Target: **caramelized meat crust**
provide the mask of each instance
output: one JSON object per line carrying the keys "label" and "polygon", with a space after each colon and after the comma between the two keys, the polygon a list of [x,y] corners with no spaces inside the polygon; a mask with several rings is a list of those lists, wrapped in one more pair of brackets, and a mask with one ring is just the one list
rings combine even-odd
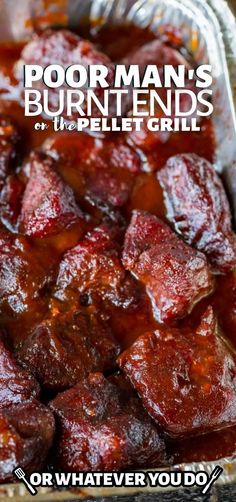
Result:
{"label": "caramelized meat crust", "polygon": [[5,482],[16,481],[12,470],[20,465],[28,473],[36,471],[42,468],[52,444],[54,433],[54,417],[48,408],[35,399],[40,397],[40,388],[38,383],[30,373],[19,366],[10,352],[5,346],[2,340],[0,340],[0,482]]}
{"label": "caramelized meat crust", "polygon": [[112,332],[107,322],[104,321],[99,313],[82,311],[80,307],[80,310],[61,313],[41,322],[27,339],[20,350],[17,355],[19,361],[32,372],[45,388],[58,391],[71,387],[84,378],[92,371],[110,371],[116,367],[116,358],[120,352],[120,348],[118,343],[113,336]]}
{"label": "caramelized meat crust", "polygon": [[59,395],[49,404],[54,413],[58,424],[58,434],[56,447],[57,463],[61,469],[72,471],[95,471],[99,470],[106,471],[121,470],[135,465],[142,467],[166,463],[165,445],[157,430],[144,410],[140,402],[127,383],[120,377],[107,379],[100,373],[90,374],[86,380],[84,380],[71,389]]}
{"label": "caramelized meat crust", "polygon": [[30,373],[20,367],[16,362],[10,352],[5,346],[2,340],[0,338],[0,409],[25,401],[33,397],[38,398],[40,393],[40,388],[38,383]]}
{"label": "caramelized meat crust", "polygon": [[154,314],[158,321],[167,322],[175,318],[180,318],[189,313],[197,302],[213,290],[213,280],[205,256],[188,246],[160,219],[143,211],[134,211],[130,224],[126,232],[122,260],[125,268],[130,271],[145,285],[152,302]]}
{"label": "caramelized meat crust", "polygon": [[184,239],[189,244],[204,252],[211,263],[216,272],[225,273],[236,266],[236,236],[232,228],[232,221],[229,204],[227,198],[222,182],[219,177],[214,168],[208,161],[195,154],[182,154],[170,158],[162,170],[158,172],[158,178],[163,188],[165,202],[167,213],[167,217],[174,226],[176,230]]}
{"label": "caramelized meat crust", "polygon": [[11,406],[0,411],[0,482],[10,482],[16,480],[12,470],[20,465],[25,470],[27,474],[40,471],[43,467],[49,451],[52,445],[54,433],[54,417],[50,410],[40,403],[34,400],[30,400],[17,404]]}
{"label": "caramelized meat crust", "polygon": [[127,144],[121,135],[114,141],[111,136],[100,138],[94,137],[84,133],[70,133],[69,135],[65,133],[57,133],[49,137],[43,146],[44,150],[57,161],[57,167],[61,175],[64,179],[74,190],[77,195],[91,205],[99,208],[105,212],[107,207],[109,208],[108,216],[112,209],[120,209],[127,203],[133,188],[136,177],[142,170],[141,160],[136,152]]}
{"label": "caramelized meat crust", "polygon": [[114,237],[114,229],[109,228],[105,223],[86,235],[84,239],[78,245],[67,252],[61,262],[58,275],[54,296],[61,301],[70,301],[70,298],[77,298],[86,295],[88,304],[93,305],[112,306],[126,308],[136,301],[135,282],[125,270],[119,257],[119,248]]}
{"label": "caramelized meat crust", "polygon": [[30,156],[27,166],[28,181],[22,199],[21,218],[21,231],[26,235],[33,237],[43,237],[60,232],[76,223],[80,224],[83,217],[82,212],[76,202],[72,189],[68,185],[67,186],[56,172],[54,163],[51,157],[39,152],[33,152]]}
{"label": "caramelized meat crust", "polygon": [[[111,26],[107,24],[98,28],[92,24],[88,39],[64,29],[38,31],[27,43],[0,44],[0,483],[17,482],[12,470],[20,464],[27,474],[51,468],[68,471],[109,471],[157,468],[172,463],[211,460],[236,453],[236,362],[234,350],[236,342],[236,241],[232,226],[229,204],[220,178],[214,169],[215,150],[214,125],[210,117],[199,117],[196,109],[187,115],[192,100],[197,94],[195,75],[196,65],[184,44],[185,34],[170,26],[159,27],[157,40],[154,32],[134,26]],[[43,80],[36,82],[34,88],[44,93],[46,105],[53,116],[62,105],[60,131],[56,132],[46,112],[40,118],[42,130],[37,130],[35,117],[24,116],[23,64],[60,65],[65,70],[73,64],[81,65],[89,72],[93,63],[107,66],[108,91],[112,89],[116,63],[137,64],[143,78],[147,64],[155,65],[163,85],[163,65],[185,65],[186,86],[177,104],[187,126],[193,117],[202,131],[158,131],[165,114],[163,103],[167,105],[169,120],[179,116],[175,100],[175,85],[157,87],[158,99],[146,96],[138,105],[146,114],[138,132],[126,122],[127,130],[122,132],[71,131],[80,116],[89,117],[88,107],[90,88],[102,103],[104,89],[88,80],[83,87],[84,102],[68,112],[68,104],[64,98],[69,88],[66,81],[60,88],[47,89]],[[121,89],[129,91],[123,96],[121,114],[133,118],[132,84]],[[116,115],[117,96],[113,93],[109,98],[108,126]],[[102,118],[98,107],[92,102],[91,117]],[[227,170],[232,195],[233,164]],[[157,129],[150,131],[150,119]]]}
{"label": "caramelized meat crust", "polygon": [[216,319],[212,307],[208,308],[202,316],[199,325],[194,328],[164,328],[151,333],[147,333],[137,339],[131,347],[121,354],[119,361],[120,367],[130,379],[140,396],[145,407],[154,420],[171,436],[178,437],[205,433],[236,424],[236,369],[235,358],[219,335]]}

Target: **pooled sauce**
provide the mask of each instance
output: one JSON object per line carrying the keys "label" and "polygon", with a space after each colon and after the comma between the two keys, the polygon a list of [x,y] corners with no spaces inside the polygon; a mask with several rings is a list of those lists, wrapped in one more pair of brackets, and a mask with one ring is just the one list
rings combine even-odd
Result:
{"label": "pooled sauce", "polygon": [[[18,126],[22,139],[21,159],[25,159],[33,149],[43,147],[62,156],[58,164],[59,174],[74,191],[81,209],[90,216],[87,227],[82,231],[76,223],[69,228],[43,239],[37,238],[30,238],[36,254],[38,253],[43,267],[51,260],[52,269],[57,267],[63,253],[76,245],[81,239],[86,231],[91,230],[102,222],[105,213],[113,204],[104,209],[93,203],[93,197],[86,194],[81,176],[76,169],[78,158],[83,173],[89,168],[91,193],[96,193],[93,184],[93,174],[98,166],[96,154],[88,166],[86,153],[82,156],[81,151],[89,152],[96,142],[100,153],[99,141],[84,133],[59,132],[54,134],[51,127],[43,131],[35,131],[33,127],[36,119],[24,116],[24,108],[19,104],[13,68],[20,55],[24,44],[0,44],[0,113],[9,115]],[[118,167],[109,164],[109,156],[121,145],[123,133],[110,133],[106,137],[102,158],[106,165],[106,171],[115,177],[112,182],[115,186],[110,199],[115,201],[112,215],[107,214],[115,224],[122,219],[122,228],[128,225],[133,209],[144,210],[165,220],[166,216],[161,187],[155,174],[171,156],[183,153],[195,153],[211,162],[214,161],[215,146],[213,125],[210,118],[202,118],[200,132],[177,132],[170,134],[169,141],[161,142],[154,148],[138,148],[134,143],[127,141],[135,158],[139,159],[141,167],[136,173],[122,167],[118,158]],[[174,462],[211,460],[232,455],[236,449],[236,426],[189,439],[174,441],[167,440],[168,448]],[[224,275],[215,275],[216,287],[212,294],[198,303],[191,314],[186,319],[172,323],[178,328],[187,323],[191,324],[202,310],[210,304],[214,305],[219,316],[223,336],[236,348],[236,282],[234,271]],[[109,307],[109,321],[113,332],[123,348],[129,347],[139,335],[156,330],[160,326],[153,316],[150,300],[143,286],[136,284],[140,291],[140,302],[137,308],[125,308]],[[154,35],[147,30],[130,27],[125,27],[82,30],[79,34],[89,39],[114,61],[119,61],[131,51],[154,39]],[[1,322],[2,326],[8,331],[11,343],[15,350],[19,349],[30,331],[47,313],[51,285],[45,285],[45,298],[33,308],[31,314],[23,315],[21,319],[6,317]],[[185,55],[179,34],[168,30],[162,36],[164,41],[171,43]],[[20,181],[24,182],[24,174],[20,171],[21,160],[17,169]],[[110,153],[106,155],[106,141],[112,143]],[[57,300],[53,300],[52,308],[56,313],[58,306]],[[117,191],[122,187],[121,197],[122,203],[117,198]],[[127,196],[126,185],[129,189]],[[87,299],[83,297],[85,304]]]}

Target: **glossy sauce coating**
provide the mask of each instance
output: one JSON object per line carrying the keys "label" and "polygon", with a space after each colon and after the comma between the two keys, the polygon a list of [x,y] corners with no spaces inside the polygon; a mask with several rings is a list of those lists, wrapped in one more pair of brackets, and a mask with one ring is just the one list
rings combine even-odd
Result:
{"label": "glossy sauce coating", "polygon": [[[174,133],[162,141],[144,136],[141,144],[128,135],[113,133],[104,138],[96,138],[84,133],[54,133],[50,130],[34,132],[33,127],[35,120],[23,116],[23,108],[18,104],[15,86],[16,82],[12,69],[21,54],[23,45],[3,44],[0,48],[0,112],[13,118],[22,137],[20,155],[15,162],[0,197],[0,215],[2,223],[12,231],[24,234],[14,244],[20,255],[19,268],[23,260],[26,246],[33,264],[34,256],[40,256],[41,267],[35,273],[37,294],[30,292],[35,285],[30,279],[26,288],[33,306],[29,311],[21,313],[17,305],[16,317],[9,316],[8,308],[0,323],[8,330],[11,346],[17,351],[19,363],[27,365],[32,358],[38,370],[36,376],[45,388],[53,389],[52,381],[56,381],[56,390],[61,390],[76,383],[77,374],[71,372],[71,364],[76,364],[76,353],[72,362],[67,353],[68,347],[73,345],[74,331],[58,341],[53,334],[58,318],[63,314],[64,326],[79,310],[84,323],[89,322],[92,334],[93,328],[93,316],[102,308],[101,327],[105,338],[109,339],[110,347],[108,353],[98,350],[98,363],[91,366],[90,371],[113,371],[116,367],[114,361],[116,355],[143,334],[158,330],[160,326],[153,315],[152,305],[143,285],[122,269],[121,252],[124,235],[133,210],[144,210],[166,221],[167,217],[162,188],[156,174],[173,155],[184,153],[194,153],[212,162],[214,158],[214,138],[212,122],[208,119],[201,120],[201,133]],[[215,306],[223,336],[236,345],[234,332],[236,279],[233,272],[223,276],[208,277],[206,272],[206,289],[209,294],[214,281],[215,289],[211,295],[201,301],[185,319],[174,319],[165,318],[175,330],[181,330],[182,325],[191,326],[208,305]],[[104,29],[95,36],[86,30],[79,34],[90,38],[114,62],[122,60],[139,47],[153,40],[154,36],[148,31],[132,27],[132,40],[129,27],[129,28]],[[219,454],[216,445],[222,439],[222,449],[219,456],[231,455],[235,450],[234,442],[229,446],[228,436],[230,428],[206,435],[195,450],[195,439],[167,442],[172,458],[178,461],[198,460],[212,458]],[[40,373],[40,359],[37,353],[45,343],[47,347],[55,341],[57,345],[56,356],[69,363],[64,374],[57,379],[57,371],[50,373],[50,360],[47,374]],[[54,199],[37,197],[38,184],[44,185],[44,175],[47,179],[47,164],[54,165],[55,160],[57,170],[51,181],[54,189]],[[172,30],[162,33],[162,38],[186,56],[181,40],[181,35]],[[106,235],[113,228],[115,244],[110,251]],[[29,152],[39,147],[45,152],[38,157],[34,152],[28,159]],[[106,230],[104,240],[100,233],[96,244],[96,234],[104,225]],[[45,206],[51,217],[46,222],[43,217]],[[62,201],[66,190],[66,204],[58,205],[57,200]],[[16,330],[20,319],[23,327],[21,334]],[[42,341],[42,334],[46,331],[49,342]],[[76,265],[78,246],[81,260]],[[18,219],[23,194],[23,209]],[[47,280],[43,277],[42,270],[47,270]],[[118,346],[113,341],[113,335],[118,339]],[[221,287],[226,291],[225,296],[221,294]],[[75,273],[77,267],[81,275]],[[81,333],[85,330],[82,323]],[[52,408],[58,404],[54,401]],[[35,191],[34,178],[37,186]]]}

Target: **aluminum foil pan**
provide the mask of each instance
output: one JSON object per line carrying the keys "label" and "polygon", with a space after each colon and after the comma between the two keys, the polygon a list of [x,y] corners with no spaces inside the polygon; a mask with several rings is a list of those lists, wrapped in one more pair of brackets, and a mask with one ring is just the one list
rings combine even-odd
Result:
{"label": "aluminum foil pan", "polygon": [[[29,38],[34,28],[52,25],[77,26],[87,20],[96,31],[106,24],[122,24],[131,22],[142,27],[148,27],[157,34],[163,24],[169,24],[181,30],[186,47],[193,56],[197,64],[208,63],[212,65],[214,114],[213,119],[216,141],[216,150],[215,167],[222,172],[227,167],[236,165],[236,119],[234,103],[236,102],[236,22],[226,0],[22,0],[18,3],[14,0],[0,0],[0,40],[20,40]],[[82,498],[120,496],[130,496],[132,500],[135,494],[142,492],[149,494],[155,492],[167,491],[167,488],[106,488],[56,491],[48,488],[39,488],[35,499],[39,502],[80,500]],[[195,471],[204,470],[210,474],[216,465],[220,465],[224,468],[224,472],[217,482],[221,486],[236,482],[236,458],[227,458],[212,462],[198,462],[173,466],[171,470],[187,470]],[[18,502],[27,502],[33,500],[22,484],[0,485],[0,502],[4,502],[8,499]],[[156,495],[152,500],[157,500]]]}

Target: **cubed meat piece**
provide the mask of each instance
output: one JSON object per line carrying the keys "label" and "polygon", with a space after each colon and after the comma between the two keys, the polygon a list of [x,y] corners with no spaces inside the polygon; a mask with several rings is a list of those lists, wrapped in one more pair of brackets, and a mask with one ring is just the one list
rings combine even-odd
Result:
{"label": "cubed meat piece", "polygon": [[44,150],[56,159],[58,168],[61,175],[64,179],[74,190],[78,196],[93,205],[101,207],[101,204],[110,206],[116,208],[121,208],[126,204],[132,191],[136,176],[141,172],[141,162],[139,157],[131,147],[125,143],[121,136],[117,137],[115,141],[109,137],[103,138],[96,138],[84,133],[56,133],[55,135],[47,139],[44,145]]}
{"label": "cubed meat piece", "polygon": [[113,238],[113,232],[107,225],[103,224],[86,235],[84,239],[75,247],[65,253],[60,265],[54,296],[58,299],[64,301],[71,303],[72,298],[77,298],[85,295],[88,299],[87,303],[91,305],[101,303],[103,307],[111,305],[118,307],[127,308],[136,301],[137,294],[135,282],[124,269],[119,257],[119,248],[116,242]]}
{"label": "cubed meat piece", "polygon": [[165,328],[143,335],[128,349],[119,358],[120,367],[130,379],[140,396],[146,409],[159,426],[163,428],[170,436],[177,437],[204,433],[236,424],[236,369],[235,358],[224,341],[219,336],[217,322],[212,308],[210,305],[202,315],[199,325],[194,328]]}
{"label": "cubed meat piece", "polygon": [[90,157],[87,161],[87,168],[85,171],[85,180],[87,192],[87,199],[96,205],[100,203],[107,203],[116,208],[121,208],[126,204],[132,191],[136,177],[141,171],[141,163],[140,159],[135,151],[121,139],[114,141],[105,138],[96,142],[94,146],[94,150],[90,152]]}
{"label": "cubed meat piece", "polygon": [[0,114],[0,187],[7,176],[10,172],[14,164],[16,157],[16,146],[19,141],[20,137],[16,126],[11,119],[7,116]]}
{"label": "cubed meat piece", "polygon": [[[55,31],[48,29],[39,35],[35,35],[31,40],[24,48],[21,54],[21,58],[16,65],[15,72],[16,77],[23,82],[23,65],[34,64],[38,64],[45,68],[51,64],[58,64],[66,69],[74,64],[81,65],[86,69],[91,65],[104,65],[109,70],[106,79],[109,88],[113,88],[114,72],[114,65],[108,57],[100,51],[90,42],[67,30],[61,30]],[[64,84],[58,88],[49,89],[48,105],[50,112],[58,111],[60,102],[59,95],[59,90],[68,90],[68,86],[64,81]],[[64,101],[64,108],[62,115],[66,118],[75,120],[81,116],[79,112],[74,108],[71,115],[67,115],[66,98]],[[116,116],[116,100],[114,94],[109,101],[109,117]],[[88,81],[79,90],[85,94],[85,100],[81,107],[83,112],[87,113],[87,99]],[[92,89],[98,99],[103,103],[104,88],[98,85]],[[41,80],[34,83],[34,88],[42,92],[46,87],[43,81]],[[91,117],[97,117],[101,116],[100,110],[92,103]]]}
{"label": "cubed meat piece", "polygon": [[35,328],[32,333],[27,339],[18,353],[18,361],[29,369],[37,378],[44,387],[54,390],[63,390],[73,386],[79,381],[85,377],[92,371],[107,371],[113,369],[116,365],[116,359],[120,351],[119,344],[114,338],[111,330],[108,324],[97,314],[82,312],[81,310],[76,312],[60,313],[50,319],[44,321]]}
{"label": "cubed meat piece", "polygon": [[145,285],[152,302],[155,317],[160,322],[167,322],[175,318],[180,318],[189,313],[197,302],[212,291],[213,281],[205,256],[188,246],[160,219],[146,212],[135,210],[126,233],[123,252],[123,263],[125,268],[130,271]]}
{"label": "cubed meat piece", "polygon": [[[45,307],[47,307],[47,290],[53,279],[58,258],[54,256],[50,247],[46,250],[37,249],[30,245],[26,238],[22,236],[16,236],[10,233],[6,230],[0,229],[0,306],[1,320],[11,339],[12,330],[14,330],[15,336],[11,342],[15,344],[17,339],[21,339],[26,336],[27,324],[31,325],[43,316]],[[19,331],[19,322],[21,328]]]}
{"label": "cubed meat piece", "polygon": [[74,194],[71,188],[67,186],[56,172],[54,163],[52,158],[40,152],[33,152],[30,157],[27,166],[28,181],[22,198],[21,221],[21,229],[23,233],[31,237],[43,237],[57,233],[68,227],[81,222],[83,216],[81,211],[76,202]]}
{"label": "cubed meat piece", "polygon": [[16,233],[19,227],[19,218],[21,211],[21,202],[24,191],[24,185],[22,181],[15,175],[8,176],[0,193],[0,218],[3,225],[9,230],[14,233]]}
{"label": "cubed meat piece", "polygon": [[124,140],[123,136],[117,136],[115,140],[113,140],[111,135],[111,137],[105,137],[99,140],[95,140],[94,149],[91,153],[91,159],[87,160],[88,163],[92,163],[95,162],[97,166],[104,169],[108,168],[112,169],[121,173],[126,171],[135,175],[139,174],[141,172],[142,168],[141,160],[137,154]]}
{"label": "cubed meat piece", "polygon": [[13,357],[0,338],[0,409],[7,407],[11,405],[26,401],[32,397],[39,397],[40,388],[39,385],[32,375],[18,366]]}
{"label": "cubed meat piece", "polygon": [[155,427],[143,409],[140,401],[126,383],[119,379],[106,379],[101,373],[89,374],[87,379],[78,384],[70,390],[58,395],[50,404],[58,423],[58,436],[56,448],[56,457],[58,466],[63,470],[76,471],[113,471],[125,469],[134,466],[146,467],[163,464],[166,460],[164,443]]}
{"label": "cubed meat piece", "polygon": [[120,208],[125,205],[128,200],[131,190],[133,183],[123,181],[112,175],[109,171],[103,170],[98,170],[97,174],[92,175],[87,181],[87,200],[92,204],[100,208],[102,204],[107,203],[111,206]]}
{"label": "cubed meat piece", "polygon": [[231,215],[228,201],[221,181],[212,164],[195,154],[182,154],[170,158],[162,170],[158,172],[158,178],[163,189],[167,214],[167,218],[174,225],[177,232],[182,235],[185,241],[206,254],[213,267],[216,272],[224,273],[230,270],[236,266],[236,236],[232,230]]}
{"label": "cubed meat piece", "polygon": [[37,401],[35,400],[15,405],[0,412],[0,483],[14,481],[16,480],[13,470],[20,465],[29,475],[32,472],[37,472],[42,469],[52,444],[54,432],[54,418],[52,412]]}

